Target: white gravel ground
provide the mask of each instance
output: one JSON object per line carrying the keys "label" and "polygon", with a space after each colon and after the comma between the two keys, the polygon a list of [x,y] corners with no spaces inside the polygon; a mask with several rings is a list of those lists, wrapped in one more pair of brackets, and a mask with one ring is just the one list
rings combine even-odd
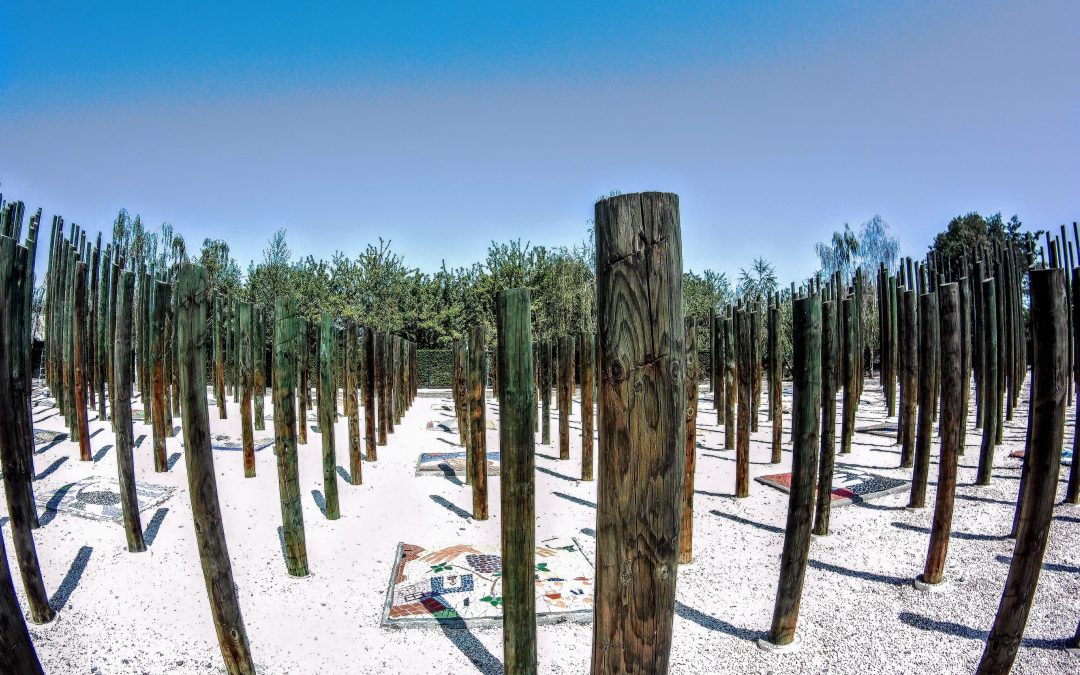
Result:
{"label": "white gravel ground", "polygon": [[[1006,443],[997,449],[992,486],[973,487],[980,434],[969,430],[967,453],[962,457],[945,593],[925,594],[912,589],[911,579],[922,570],[931,525],[937,463],[932,463],[928,509],[908,511],[906,492],[832,511],[833,536],[813,541],[800,618],[801,652],[772,655],[759,650],[754,641],[769,628],[788,504],[785,493],[752,481],[749,499],[733,499],[734,451],[725,451],[710,401],[701,401],[693,563],[680,567],[671,673],[973,673],[999,601],[1012,549],[1009,532],[1021,463],[1007,454],[1023,444],[1025,419],[1021,414],[1005,426]],[[489,478],[491,520],[473,522],[469,488],[447,478],[413,476],[419,452],[456,450],[456,435],[425,429],[438,399],[419,398],[373,464],[365,462],[362,487],[339,482],[342,518],[334,523],[323,518],[312,491],[322,490],[320,436],[312,432],[300,452],[300,478],[312,578],[297,580],[287,576],[277,532],[281,520],[272,447],[257,453],[257,478],[243,479],[241,452],[214,452],[230,554],[252,651],[261,673],[399,673],[502,672],[502,630],[382,629],[379,624],[396,544],[404,540],[428,546],[499,541],[499,478]],[[174,497],[142,516],[144,526],[157,519],[159,527],[146,554],[127,553],[122,526],[65,514],[47,514],[35,536],[47,587],[62,607],[56,624],[30,629],[47,673],[200,673],[222,671],[194,540],[183,457],[165,474],[154,474],[148,426],[136,422],[135,436],[148,435],[135,451],[138,481],[177,487]],[[1015,673],[1080,673],[1080,659],[1061,648],[1080,620],[1080,506],[1057,506],[1051,540]],[[580,482],[580,442],[574,437],[569,461],[558,461],[557,445],[537,446],[537,537],[577,536],[592,557],[597,484]],[[76,444],[63,441],[35,456],[37,494],[49,498],[67,483],[89,476],[116,478],[114,438],[106,422],[90,421],[95,462],[80,463]],[[591,625],[559,624],[538,627],[540,672],[578,674],[589,672]],[[900,450],[884,437],[860,433],[844,462],[879,469],[884,476],[911,477],[897,468]],[[779,470],[768,462],[770,429],[763,419],[751,445],[751,477]],[[870,424],[883,418],[882,398],[869,380],[858,424]],[[229,397],[229,420],[220,421],[211,405],[212,432],[239,437],[239,412]],[[339,464],[347,468],[345,419],[336,427]],[[5,506],[0,505],[10,564],[15,568]],[[63,429],[58,415],[35,425],[39,429]],[[168,455],[181,451],[179,435],[169,440]],[[498,448],[498,431],[488,432],[489,449]],[[1072,408],[1065,442],[1072,443]]]}

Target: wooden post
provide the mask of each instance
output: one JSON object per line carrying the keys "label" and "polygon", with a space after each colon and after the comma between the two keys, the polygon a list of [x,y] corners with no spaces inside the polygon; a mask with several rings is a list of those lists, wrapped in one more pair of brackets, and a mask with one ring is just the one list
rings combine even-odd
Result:
{"label": "wooden post", "polygon": [[363,375],[364,380],[363,397],[365,412],[365,439],[367,448],[367,460],[372,462],[377,461],[377,432],[375,404],[375,376],[376,372],[374,331],[370,328],[364,328],[363,358],[364,362]]}
{"label": "wooden post", "polygon": [[223,323],[224,319],[224,299],[219,295],[215,295],[213,307],[213,349],[214,371],[214,388],[218,411],[219,419],[227,419],[226,409],[225,372],[225,340]]}
{"label": "wooden post", "polygon": [[748,317],[750,325],[749,344],[749,352],[751,375],[751,401],[750,418],[751,422],[750,431],[754,432],[758,431],[760,412],[762,369],[760,350],[761,318],[756,306],[748,310]]}
{"label": "wooden post", "polygon": [[557,400],[559,412],[559,449],[560,459],[565,460],[570,458],[569,449],[569,419],[572,407],[572,394],[574,386],[574,340],[572,336],[560,336],[557,343],[558,353],[558,377]]}
{"label": "wooden post", "polygon": [[684,469],[679,541],[679,553],[678,562],[682,564],[691,563],[693,556],[693,516],[694,484],[696,464],[696,422],[698,407],[698,375],[699,361],[696,346],[696,324],[692,318],[686,318],[685,323],[686,367],[686,437],[684,447]]}
{"label": "wooden post", "polygon": [[783,419],[782,388],[782,356],[780,352],[779,331],[780,331],[779,304],[778,297],[775,303],[768,306],[769,397],[772,428],[771,462],[775,464],[780,462],[782,458],[782,423]]}
{"label": "wooden post", "polygon": [[[335,413],[333,408],[336,397],[336,384],[334,376],[335,350],[337,334],[333,314],[322,313],[319,335],[319,370],[318,385],[320,392],[318,414],[323,460],[323,487],[325,502],[325,515],[330,521],[340,518],[337,478],[337,467],[335,447]],[[353,484],[360,484],[360,461],[359,434],[357,429],[356,448],[351,447],[354,422],[358,425],[358,414],[356,400],[355,361],[356,327],[354,322],[350,320],[347,326],[346,350],[344,357],[346,363],[345,368],[353,372],[345,377],[349,387],[345,395],[351,399],[350,420],[350,474]]]}
{"label": "wooden post", "polygon": [[393,433],[396,422],[396,417],[394,411],[394,389],[395,361],[392,336],[385,332],[382,336],[382,390],[384,395],[383,418],[386,424],[388,433]]}
{"label": "wooden post", "polygon": [[715,381],[713,392],[713,402],[717,417],[718,426],[726,423],[725,414],[726,388],[725,383],[726,361],[724,353],[724,320],[722,316],[715,316],[711,315],[710,330],[712,334],[711,358]]}
{"label": "wooden post", "polygon": [[[86,395],[87,389],[86,354],[85,345],[88,333],[87,316],[87,267],[85,262],[78,262],[75,267],[73,293],[73,316],[72,345],[74,376],[74,407],[78,429],[77,437],[80,449],[80,461],[92,461],[88,424],[88,416]],[[20,346],[25,349],[29,346]]]}
{"label": "wooden post", "polygon": [[266,374],[265,370],[266,356],[265,316],[260,308],[255,307],[253,311],[253,392],[254,414],[254,430],[265,430],[265,402]]}
{"label": "wooden post", "polygon": [[787,520],[776,601],[768,642],[779,647],[794,642],[811,536],[821,401],[821,343],[822,319],[820,296],[815,295],[793,301],[793,396],[792,419],[793,456]]}
{"label": "wooden post", "polygon": [[813,534],[821,536],[829,534],[835,454],[836,450],[836,399],[839,365],[838,351],[837,306],[836,301],[826,301],[821,304],[821,433],[820,458],[818,474],[816,507]]}
{"label": "wooden post", "polygon": [[970,307],[971,299],[970,286],[967,277],[961,277],[958,284],[961,335],[960,340],[960,384],[961,382],[958,455],[962,456],[965,450],[971,375],[971,350],[972,328]]}
{"label": "wooden post", "polygon": [[594,476],[593,468],[594,462],[594,411],[595,399],[594,395],[596,382],[595,377],[595,336],[591,333],[583,333],[580,338],[581,370],[581,416],[582,450],[582,481],[592,481]]}
{"label": "wooden post", "polygon": [[299,385],[298,389],[299,421],[297,428],[298,444],[306,445],[308,441],[308,405],[310,392],[309,369],[309,356],[310,348],[307,321],[298,317],[297,321],[301,321],[296,344],[297,369]]}
{"label": "wooden post", "polygon": [[747,311],[737,311],[735,315],[737,365],[737,376],[739,381],[738,402],[738,424],[736,434],[736,480],[735,497],[744,498],[749,496],[749,446],[750,434],[753,427],[752,419],[753,407],[753,385],[752,381],[755,371],[752,363],[751,332],[752,314]]}
{"label": "wooden post", "polygon": [[113,394],[116,431],[116,454],[121,503],[129,552],[142,552],[146,550],[137,497],[133,454],[134,450],[134,439],[131,406],[134,375],[131,346],[132,342],[133,314],[137,309],[134,300],[135,279],[133,272],[122,272],[119,278],[116,313],[114,353],[115,379],[111,384],[116,390]]}
{"label": "wooden post", "polygon": [[939,356],[938,322],[936,318],[938,313],[938,306],[936,292],[931,292],[920,296],[919,383],[919,402],[914,463],[910,497],[908,508],[923,508],[925,504],[933,431],[933,418],[935,407],[934,387],[937,376],[935,372],[940,367]]}
{"label": "wooden post", "polygon": [[1064,273],[1060,268],[1030,271],[1030,299],[1034,353],[1032,372],[1029,432],[1025,458],[1029,463],[1029,477],[1023,493],[1020,522],[1010,567],[998,611],[977,671],[981,674],[1008,673],[1011,669],[1022,638],[1036,588],[1049,535],[1060,465],[1065,411],[1068,341]]}
{"label": "wooden post", "polygon": [[3,537],[0,537],[0,618],[0,655],[0,672],[33,675],[44,675],[20,608],[9,566]]}
{"label": "wooden post", "polygon": [[372,347],[372,359],[374,363],[370,377],[373,381],[373,387],[374,401],[372,405],[377,405],[376,415],[378,419],[377,427],[378,437],[377,445],[386,445],[388,441],[388,432],[384,415],[385,401],[385,393],[383,389],[383,370],[384,372],[382,341],[382,335],[370,327],[366,329],[372,333],[371,343]]}
{"label": "wooden post", "polygon": [[486,520],[488,515],[486,437],[486,415],[484,374],[485,356],[485,345],[483,325],[476,325],[469,329],[468,379],[469,385],[470,435],[470,448],[472,456],[470,481],[472,486],[473,504],[473,519],[478,520]]}
{"label": "wooden post", "polygon": [[595,604],[591,671],[594,675],[625,672],[662,673],[668,669],[672,635],[685,447],[685,382],[681,238],[677,195],[666,193],[626,194],[601,200],[595,205],[600,382],[599,391],[600,415]]}
{"label": "wooden post", "polygon": [[505,672],[535,675],[537,668],[535,603],[535,423],[536,409],[532,353],[530,293],[526,288],[499,291],[496,301],[498,348],[499,389],[501,470],[501,541]]}
{"label": "wooden post", "polygon": [[[362,485],[362,450],[360,438],[360,407],[358,397],[359,379],[357,351],[358,342],[357,327],[354,321],[349,320],[346,329],[346,340],[344,358],[344,371],[346,375],[347,389],[345,394],[347,398],[349,446],[350,476],[352,485]],[[322,365],[331,373],[323,389],[324,398],[328,393],[330,397],[330,406],[327,410],[329,424],[334,424],[336,416],[333,412],[333,402],[337,395],[332,376],[334,356],[333,352],[334,340],[332,334],[326,338],[329,342],[326,349],[331,350],[330,361]],[[331,328],[327,328],[328,316],[323,316],[323,329],[331,333],[333,322],[332,317],[329,318]],[[327,448],[324,443],[324,457]],[[320,429],[324,423],[320,420]],[[336,472],[336,463],[332,470]]]}
{"label": "wooden post", "polygon": [[392,407],[393,415],[393,421],[395,425],[400,424],[402,416],[403,408],[402,404],[403,396],[401,384],[401,337],[396,335],[391,337],[391,358],[392,366],[390,372],[392,376],[391,384],[393,405]]}
{"label": "wooden post", "polygon": [[453,344],[453,391],[456,419],[458,424],[459,438],[459,443],[467,452],[469,445],[468,416],[468,391],[466,373],[466,347],[464,341],[458,341]]}
{"label": "wooden post", "polygon": [[[1072,268],[1072,302],[1071,325],[1073,353],[1073,367],[1072,372],[1073,384],[1080,393],[1080,267]],[[1080,461],[1073,461],[1070,470],[1066,491],[1065,502],[1072,504],[1080,504]],[[1073,440],[1072,445],[1073,457],[1080,457],[1080,422],[1080,405],[1077,405],[1075,411]]]}
{"label": "wooden post", "polygon": [[219,505],[210,436],[205,377],[207,330],[207,274],[204,269],[185,263],[179,273],[178,286],[177,327],[181,358],[180,363],[181,413],[188,481],[195,532],[206,587],[219,645],[227,671],[232,675],[254,675],[255,671],[250,652],[227,547]]}
{"label": "wooden post", "polygon": [[850,454],[854,430],[856,407],[859,394],[857,390],[859,378],[857,353],[858,348],[856,326],[858,321],[855,315],[856,305],[854,298],[850,295],[841,301],[842,371],[844,383],[842,403],[841,445],[840,454]]}
{"label": "wooden post", "polygon": [[545,340],[540,343],[540,357],[541,371],[540,375],[541,417],[541,444],[550,445],[550,393],[552,382],[551,373],[552,369],[551,346],[550,342]]}
{"label": "wooden post", "polygon": [[[30,390],[25,378],[29,345],[23,345],[25,313],[23,309],[29,250],[7,237],[0,237],[0,465],[16,557],[33,623],[51,622],[55,615],[49,604],[41,573],[32,531],[36,520],[36,512],[32,494],[33,467],[32,454],[34,443],[29,410]],[[19,632],[16,622],[22,623],[21,614],[10,615],[10,629],[0,617],[0,636],[6,637],[9,631]],[[14,648],[16,642],[2,644]],[[6,593],[6,583],[0,593]]]}
{"label": "wooden post", "polygon": [[998,388],[998,364],[997,305],[995,280],[991,278],[983,281],[983,323],[981,332],[983,339],[983,382],[982,409],[983,433],[976,481],[976,485],[990,485],[995,439],[995,431],[997,424],[998,404],[1001,398]]}
{"label": "wooden post", "polygon": [[241,390],[240,407],[244,476],[248,478],[256,477],[256,467],[254,441],[254,431],[252,415],[252,397],[254,385],[254,365],[256,348],[253,338],[255,317],[253,304],[246,302],[239,302],[236,307],[237,315],[238,370]]}
{"label": "wooden post", "polygon": [[902,335],[901,339],[903,353],[901,361],[902,377],[899,427],[902,442],[900,468],[910,468],[914,466],[917,406],[918,402],[918,341],[916,299],[916,290],[905,290],[902,296]]}
{"label": "wooden post", "polygon": [[303,577],[308,575],[308,566],[305,535],[298,478],[296,400],[296,356],[301,333],[301,320],[296,317],[295,301],[291,298],[277,298],[275,308],[275,338],[274,342],[275,360],[273,372],[273,393],[276,457],[287,570],[291,576]]}
{"label": "wooden post", "polygon": [[736,383],[736,365],[734,347],[734,321],[733,316],[723,320],[724,335],[723,339],[725,412],[724,413],[724,449],[735,449],[736,429],[736,410],[738,391]]}
{"label": "wooden post", "polygon": [[153,285],[154,289],[151,304],[149,327],[149,336],[151,387],[152,400],[147,407],[152,408],[152,431],[154,464],[155,472],[166,472],[168,467],[166,440],[165,359],[166,354],[165,331],[165,319],[171,294],[168,282],[156,281]]}
{"label": "wooden post", "polygon": [[940,300],[940,353],[941,389],[940,431],[941,435],[939,469],[934,518],[925,567],[918,584],[935,585],[944,582],[944,568],[951,528],[959,449],[962,412],[962,322],[959,287],[955,282],[939,286],[937,293]]}

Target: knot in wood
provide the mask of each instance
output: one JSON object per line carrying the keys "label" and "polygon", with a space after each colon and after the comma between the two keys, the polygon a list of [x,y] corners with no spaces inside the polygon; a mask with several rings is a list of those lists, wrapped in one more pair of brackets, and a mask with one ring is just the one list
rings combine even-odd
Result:
{"label": "knot in wood", "polygon": [[201,533],[202,531],[202,527],[199,521],[195,520],[197,521],[194,521],[194,528],[197,533]]}
{"label": "knot in wood", "polygon": [[667,579],[670,571],[668,564],[661,564],[657,569],[657,578],[662,581]]}
{"label": "knot in wood", "polygon": [[628,560],[624,562],[623,570],[620,574],[620,581],[623,586],[628,586],[632,580],[632,574],[630,568],[630,561]]}
{"label": "knot in wood", "polygon": [[644,380],[643,376],[639,372],[634,379],[633,385],[632,385],[634,394],[637,396],[643,395],[645,387]]}
{"label": "knot in wood", "polygon": [[240,638],[240,634],[238,630],[234,627],[229,629],[228,634],[230,638],[233,642],[239,642]]}
{"label": "knot in wood", "polygon": [[671,361],[669,368],[670,376],[672,380],[676,384],[680,382],[682,374],[682,370],[679,361]]}
{"label": "knot in wood", "polygon": [[625,378],[625,368],[620,358],[616,357],[612,361],[610,368],[610,376],[613,382],[617,384],[622,382]]}

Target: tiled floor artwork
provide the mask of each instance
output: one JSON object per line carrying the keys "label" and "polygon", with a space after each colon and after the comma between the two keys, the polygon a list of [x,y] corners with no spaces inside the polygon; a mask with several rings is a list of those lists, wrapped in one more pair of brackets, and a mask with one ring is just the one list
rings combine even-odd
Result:
{"label": "tiled floor artwork", "polygon": [[[242,451],[243,447],[242,443],[242,439],[235,439],[226,435],[217,435],[212,437],[211,442],[212,449],[223,451]],[[270,437],[254,438],[254,448],[256,452],[274,445],[274,438]]]}
{"label": "tiled floor artwork", "polygon": [[[833,505],[839,506],[859,501],[866,501],[908,489],[910,481],[884,476],[853,466],[837,463],[834,469],[834,475],[832,495]],[[782,473],[759,476],[754,480],[786,492],[790,491],[791,473]]]}
{"label": "tiled floor artwork", "polygon": [[[491,547],[462,544],[431,550],[414,544],[402,543],[398,547],[381,624],[388,627],[437,624],[441,620],[463,620],[468,624],[500,624],[502,619],[501,557],[498,545]],[[537,620],[541,622],[574,621],[590,621],[592,617],[594,572],[592,563],[585,555],[576,539],[553,538],[540,542],[536,549],[536,572],[535,591]]]}
{"label": "tiled floor artwork", "polygon": [[[120,523],[123,519],[118,481],[113,479],[90,477],[62,486],[55,494],[37,494],[36,499],[38,506],[42,511],[49,510],[72,514],[95,520]],[[145,512],[159,505],[171,497],[176,488],[146,483],[136,483],[136,491],[140,512]]]}
{"label": "tiled floor artwork", "polygon": [[[426,428],[430,430],[436,430],[451,433],[458,433],[458,424],[456,419],[446,419],[444,420],[434,420],[430,421],[426,424]],[[489,419],[485,421],[487,430],[494,430],[497,428],[493,420]]]}
{"label": "tiled floor artwork", "polygon": [[893,422],[885,422],[881,423],[859,427],[855,431],[862,433],[867,433],[893,439],[896,439],[898,431],[897,423]]}
{"label": "tiled floor artwork", "polygon": [[35,446],[39,446],[51,444],[55,441],[65,439],[67,438],[67,434],[63,432],[44,430],[34,430],[34,438]]}
{"label": "tiled floor artwork", "polygon": [[[1073,455],[1071,447],[1063,447],[1061,461],[1061,465],[1071,466]],[[1025,449],[1018,449],[1009,453],[1009,457],[1021,459],[1025,456]]]}
{"label": "tiled floor artwork", "polygon": [[[415,475],[419,476],[428,475],[465,477],[466,453],[462,452],[446,452],[422,453],[419,458]],[[499,452],[487,452],[487,476],[499,475],[501,458]]]}

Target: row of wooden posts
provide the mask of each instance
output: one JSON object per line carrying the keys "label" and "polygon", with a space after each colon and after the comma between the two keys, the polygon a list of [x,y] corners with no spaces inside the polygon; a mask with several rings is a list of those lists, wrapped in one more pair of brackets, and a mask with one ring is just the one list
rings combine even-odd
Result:
{"label": "row of wooden posts", "polygon": [[[604,199],[596,204],[598,334],[533,343],[528,290],[500,291],[496,308],[497,347],[491,381],[499,402],[505,661],[507,672],[536,672],[534,588],[535,432],[550,443],[550,391],[557,390],[560,458],[569,459],[569,412],[577,358],[582,381],[582,479],[591,480],[593,385],[596,381],[599,473],[592,672],[665,672],[670,655],[677,564],[691,561],[692,504],[698,388],[697,327],[683,323],[681,240],[677,195],[647,192]],[[977,482],[986,483],[1003,423],[1015,411],[1028,362],[1020,292],[1025,274],[1030,287],[1032,369],[1028,440],[1013,531],[1017,543],[1002,599],[979,672],[1008,672],[1021,639],[1049,530],[1062,443],[1068,372],[1080,386],[1078,299],[1070,292],[1080,279],[1066,251],[1064,232],[1060,241],[1048,241],[1043,265],[1035,265],[1031,252],[1006,247],[975,251],[956,270],[931,259],[917,265],[907,259],[895,276],[880,270],[877,285],[882,393],[890,416],[898,413],[901,465],[914,470],[909,505],[924,508],[934,423],[942,441],[935,512],[921,584],[943,581],[958,454],[962,452],[970,380],[975,380],[975,426],[984,429]],[[54,220],[47,284],[45,378],[75,438],[87,438],[86,407],[112,405],[122,489],[130,550],[138,550],[128,511],[137,513],[131,476],[130,395],[137,382],[148,418],[168,424],[178,408],[181,415],[195,529],[221,650],[229,672],[254,673],[220,519],[210,442],[206,387],[209,362],[220,417],[228,377],[245,418],[265,364],[260,315],[250,304],[211,297],[204,269],[184,264],[170,280],[106,247],[90,249],[81,233]],[[768,383],[773,462],[782,460],[782,367],[779,351],[782,303],[790,302],[793,353],[792,484],[774,615],[767,642],[782,646],[794,640],[811,533],[827,534],[836,434],[836,398],[843,388],[839,453],[849,452],[869,359],[863,331],[864,276],[857,272],[850,288],[838,276],[723,312],[709,321],[714,407],[737,456],[736,496],[748,496],[749,435],[756,428],[763,375]],[[328,518],[337,516],[333,427],[340,383],[349,420],[351,477],[360,480],[358,389],[363,392],[369,460],[416,394],[415,345],[391,337],[323,316],[317,329],[307,327],[290,299],[280,299],[274,313],[272,380],[277,463],[289,574],[308,574],[297,474],[296,445],[306,441],[306,415],[312,370],[316,375]],[[4,358],[0,394],[5,487],[18,559],[34,621],[50,619],[33,611],[46,598],[33,548],[32,441],[29,377],[29,292],[39,212],[24,245],[18,245],[20,218],[5,212],[0,240]],[[477,519],[487,518],[486,466],[485,339],[479,325],[454,350],[454,400]],[[37,664],[25,626],[4,624],[2,637],[15,664]],[[4,557],[0,604],[18,609]],[[246,449],[253,434],[244,420],[245,474],[255,471]],[[1069,501],[1076,502],[1077,463],[1070,474]],[[767,360],[759,353],[764,319]],[[1073,268],[1071,284],[1061,265]]]}

